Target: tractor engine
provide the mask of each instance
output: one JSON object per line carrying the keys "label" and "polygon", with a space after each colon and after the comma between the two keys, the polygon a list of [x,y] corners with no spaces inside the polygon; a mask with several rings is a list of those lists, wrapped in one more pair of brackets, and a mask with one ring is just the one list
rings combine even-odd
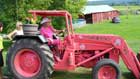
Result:
{"label": "tractor engine", "polygon": [[[78,64],[78,63],[83,61],[95,55],[94,51],[76,51],[75,54],[76,64]],[[93,59],[95,60],[92,60],[81,65],[79,66],[89,68],[93,67],[96,63],[98,59]]]}

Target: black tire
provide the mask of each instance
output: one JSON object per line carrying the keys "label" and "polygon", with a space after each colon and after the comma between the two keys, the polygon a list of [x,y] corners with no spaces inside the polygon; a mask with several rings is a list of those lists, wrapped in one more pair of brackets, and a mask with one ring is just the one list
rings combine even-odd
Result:
{"label": "black tire", "polygon": [[[100,72],[102,72],[101,69],[101,68],[106,67],[110,67],[114,69],[112,70],[114,70],[116,75],[113,77],[116,77],[111,79],[120,79],[121,75],[121,72],[118,64],[112,60],[110,59],[104,59],[100,60],[93,68],[92,73],[92,79],[106,79],[110,79],[106,77],[107,78],[102,78],[100,75],[100,78],[99,77]],[[108,69],[107,72],[110,72]],[[106,73],[105,71],[104,73]],[[111,76],[110,75],[110,77],[111,77]]]}
{"label": "black tire", "polygon": [[49,47],[47,46],[49,45],[43,44],[45,45],[41,45],[40,47],[42,51],[42,53],[43,51],[45,55],[45,59],[47,63],[46,64],[47,69],[48,73],[47,71],[49,78],[53,72],[53,68],[54,62],[53,54]]}
{"label": "black tire", "polygon": [[[17,79],[49,79],[49,77],[51,74],[53,70],[53,61],[54,63],[53,58],[53,56],[48,46],[46,44],[45,46],[40,44],[37,40],[27,39],[21,39],[17,41],[12,45],[8,51],[7,58],[7,62],[8,68],[12,75]],[[24,49],[29,49],[33,51],[35,51],[36,55],[38,55],[38,56],[40,60],[41,65],[39,71],[38,70],[37,74],[33,75],[34,76],[27,77],[22,74],[18,73],[18,72],[15,67],[14,62],[14,60],[16,56],[19,52],[20,51]]]}

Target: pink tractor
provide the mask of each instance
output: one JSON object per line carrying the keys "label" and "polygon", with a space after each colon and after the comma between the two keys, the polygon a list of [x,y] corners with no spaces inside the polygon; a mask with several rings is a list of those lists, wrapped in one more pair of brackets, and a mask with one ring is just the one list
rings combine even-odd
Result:
{"label": "pink tractor", "polygon": [[65,35],[61,40],[58,46],[50,45],[48,45],[49,41],[40,34],[39,33],[37,29],[35,29],[36,25],[28,24],[29,25],[24,25],[25,27],[25,35],[16,36],[14,39],[15,41],[11,47],[9,49],[7,56],[7,63],[9,70],[16,79],[49,79],[54,70],[57,71],[69,70],[73,70],[79,67],[92,68],[92,79],[120,79],[121,75],[121,72],[118,64],[119,62],[120,56],[129,70],[133,73],[136,78],[136,79],[140,79],[140,64],[134,52],[128,46],[124,39],[123,39],[119,36],[114,35],[110,34],[78,34],[74,33],[72,25],[72,17],[70,13],[66,11],[61,11],[51,10],[53,11],[45,10],[30,10],[29,13],[30,13],[35,17],[33,18],[37,18],[37,16],[45,17],[50,16],[63,16],[65,19],[66,28]]}

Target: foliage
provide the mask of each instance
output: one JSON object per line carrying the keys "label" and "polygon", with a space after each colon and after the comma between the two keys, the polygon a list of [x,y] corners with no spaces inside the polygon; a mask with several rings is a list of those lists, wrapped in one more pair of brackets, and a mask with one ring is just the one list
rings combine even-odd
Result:
{"label": "foliage", "polygon": [[20,19],[21,20],[22,18],[22,21],[26,19],[24,18],[29,16],[27,12],[29,11],[27,10],[34,9],[44,9],[46,10],[52,1],[53,0],[0,0],[0,12],[1,10],[0,18],[0,22],[1,20],[4,24],[4,32],[6,33],[12,31],[15,27],[15,25],[16,21]]}
{"label": "foliage", "polygon": [[50,7],[49,8],[49,9],[54,10],[66,10],[71,13],[74,18],[77,18],[77,14],[81,12],[81,10],[84,6],[85,5],[87,0],[63,0],[61,1],[57,0],[53,0],[53,2],[52,2]]}
{"label": "foliage", "polygon": [[4,33],[5,31],[8,32],[12,30],[11,27],[13,27],[15,24],[16,17],[16,13],[14,12],[16,12],[15,7],[16,6],[12,4],[15,4],[15,0],[1,0],[0,3],[0,21],[4,23]]}
{"label": "foliage", "polygon": [[17,11],[17,15],[20,17],[25,19],[26,17],[30,16],[28,12],[28,10],[46,10],[50,5],[51,2],[52,4],[52,0],[18,0],[17,3],[17,9],[18,7]]}
{"label": "foliage", "polygon": [[[87,0],[63,0],[61,1],[57,0],[53,0],[53,3],[50,4],[53,5],[49,7],[49,9],[54,10],[66,10],[71,13],[73,18],[76,19],[77,18],[79,13],[81,13],[81,9],[83,8],[86,3]],[[64,18],[60,17],[58,17],[54,19],[54,21],[53,25],[57,27],[56,28],[60,29],[63,28],[63,27],[65,23],[64,22]]]}
{"label": "foliage", "polygon": [[[15,28],[15,24],[17,20],[22,19],[22,21],[25,21],[26,16],[27,17],[31,17],[31,15],[29,15],[28,10],[32,10],[30,9],[37,10],[35,9],[44,10],[50,9],[53,10],[68,10],[71,14],[72,12],[73,17],[75,18],[77,17],[77,13],[79,13],[81,9],[84,5],[85,3],[86,5],[86,0],[61,0],[63,1],[55,0],[0,0],[0,12],[1,10],[0,18],[0,22],[1,20],[4,24],[5,28],[4,27],[4,32],[8,32],[13,30]],[[57,26],[64,26],[65,23],[64,22],[63,18],[56,18],[54,25]],[[59,29],[63,27],[58,27]]]}
{"label": "foliage", "polygon": [[77,17],[77,13],[81,13],[81,9],[83,8],[86,3],[86,0],[66,0],[66,2],[65,9],[69,11],[71,14],[72,12],[73,17],[76,18]]}

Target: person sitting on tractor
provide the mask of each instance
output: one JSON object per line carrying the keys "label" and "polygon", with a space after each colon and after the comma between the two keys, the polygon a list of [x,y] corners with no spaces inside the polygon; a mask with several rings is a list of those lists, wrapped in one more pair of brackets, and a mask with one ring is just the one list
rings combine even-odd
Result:
{"label": "person sitting on tractor", "polygon": [[64,30],[57,30],[54,28],[53,27],[51,24],[51,19],[49,18],[43,18],[42,22],[41,20],[41,26],[42,24],[40,31],[40,32],[44,37],[48,39],[50,45],[51,44],[55,45],[59,44],[60,39],[55,36],[55,33],[58,34],[61,32],[64,32]]}
{"label": "person sitting on tractor", "polygon": [[17,35],[23,35],[24,34],[23,31],[22,24],[23,26],[22,22],[18,21],[16,24],[16,29],[8,34],[7,36],[11,41],[13,37]]}

